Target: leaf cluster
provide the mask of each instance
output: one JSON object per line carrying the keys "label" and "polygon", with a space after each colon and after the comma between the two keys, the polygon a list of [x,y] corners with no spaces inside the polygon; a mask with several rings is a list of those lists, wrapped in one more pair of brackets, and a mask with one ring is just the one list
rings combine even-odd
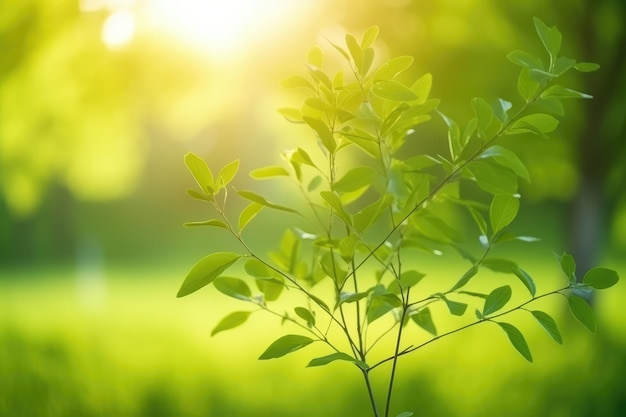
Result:
{"label": "leaf cluster", "polygon": [[[556,128],[564,113],[562,99],[591,97],[556,83],[567,70],[592,71],[598,66],[560,56],[561,33],[535,18],[535,28],[550,60],[546,63],[521,50],[510,53],[507,58],[521,68],[517,84],[521,100],[516,103],[500,98],[490,101],[477,97],[470,101],[473,117],[461,124],[437,110],[440,101],[429,97],[432,84],[430,73],[405,82],[414,57],[400,55],[375,66],[377,26],[369,28],[359,41],[348,33],[344,46],[329,44],[345,61],[345,66],[332,74],[324,69],[325,53],[317,45],[307,52],[306,75],[294,75],[283,80],[283,87],[301,90],[308,95],[299,106],[278,109],[289,122],[301,124],[312,132],[312,138],[283,153],[283,164],[257,168],[249,174],[257,181],[274,181],[297,190],[304,204],[278,203],[251,190],[232,190],[248,203],[232,223],[227,215],[228,184],[236,177],[239,161],[228,163],[215,177],[204,160],[195,154],[185,155],[185,162],[200,189],[187,191],[191,197],[209,203],[218,217],[186,225],[225,228],[241,245],[241,253],[211,253],[193,266],[178,293],[181,298],[211,283],[219,292],[248,304],[252,309],[227,314],[217,325],[211,334],[239,327],[254,313],[263,311],[300,330],[280,337],[261,354],[259,359],[278,358],[318,342],[327,345],[330,354],[310,360],[311,368],[342,360],[353,364],[364,374],[375,414],[379,416],[369,382],[369,373],[383,363],[393,362],[385,417],[388,413],[397,359],[437,339],[483,322],[497,323],[513,346],[526,360],[533,361],[531,351],[520,328],[499,318],[515,311],[528,311],[557,344],[563,341],[554,318],[544,311],[527,309],[527,305],[538,299],[558,293],[565,295],[574,317],[593,333],[597,329],[592,309],[578,294],[582,291],[608,288],[618,281],[617,272],[603,268],[592,269],[577,283],[574,259],[567,253],[558,258],[567,281],[564,287],[538,296],[532,276],[513,260],[491,256],[493,248],[515,241],[532,242],[538,238],[511,234],[508,229],[520,210],[519,181],[531,180],[523,161],[501,141],[504,136],[533,134],[545,137]],[[243,230],[263,209],[283,212],[287,221],[276,248],[260,254],[249,247]],[[459,254],[468,264],[451,285],[417,268],[414,260],[425,254]],[[417,127],[440,116],[447,127],[447,154],[415,154],[416,142],[431,139],[419,136]],[[433,306],[440,303],[451,316],[465,316],[469,306],[474,305],[476,320],[440,334]],[[501,273],[500,285],[485,293],[470,289],[485,271]],[[290,311],[279,311],[273,304],[289,289],[300,295]],[[373,351],[385,336],[395,340],[395,351],[381,353],[383,359],[371,360]],[[520,282],[527,293],[527,301],[511,307],[510,301],[517,288],[509,279]],[[226,271],[237,262],[243,262],[245,277],[225,276]],[[427,279],[444,286],[436,293],[426,292],[420,284]],[[306,229],[290,226],[289,217],[306,219]],[[332,295],[318,289],[323,280],[332,288]],[[460,225],[465,217],[474,224],[470,231]],[[427,333],[413,332],[404,329],[411,323]],[[339,330],[340,338],[329,338],[333,327]]]}

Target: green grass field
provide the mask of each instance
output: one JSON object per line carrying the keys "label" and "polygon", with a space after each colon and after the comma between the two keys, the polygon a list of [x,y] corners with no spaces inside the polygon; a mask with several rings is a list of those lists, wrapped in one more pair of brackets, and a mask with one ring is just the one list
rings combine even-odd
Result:
{"label": "green grass field", "polygon": [[[262,315],[255,315],[243,328],[210,337],[210,330],[224,314],[246,306],[220,296],[213,290],[205,290],[184,299],[174,298],[186,270],[173,266],[152,271],[133,267],[114,267],[101,271],[77,271],[72,268],[2,270],[0,277],[0,416],[205,416],[209,417],[264,416],[369,416],[370,412],[359,373],[347,363],[336,363],[320,368],[304,368],[309,359],[329,353],[314,346],[278,360],[258,361],[257,356],[282,333],[278,323],[264,321]],[[559,323],[565,342],[560,347],[538,326],[521,316],[511,319],[524,330],[536,361],[528,363],[512,348],[497,326],[483,325],[441,340],[401,360],[394,411],[416,410],[416,416],[624,416],[626,401],[624,394],[626,330],[622,306],[626,297],[626,286],[622,281],[617,288],[597,298],[599,332],[594,337],[571,319],[562,300],[550,301],[545,307]],[[538,281],[539,291],[552,289],[553,281]],[[378,388],[384,388],[383,374],[372,373]],[[551,270],[552,266],[538,264],[531,271]],[[410,337],[426,337],[415,327]],[[442,329],[455,324],[439,320]]]}

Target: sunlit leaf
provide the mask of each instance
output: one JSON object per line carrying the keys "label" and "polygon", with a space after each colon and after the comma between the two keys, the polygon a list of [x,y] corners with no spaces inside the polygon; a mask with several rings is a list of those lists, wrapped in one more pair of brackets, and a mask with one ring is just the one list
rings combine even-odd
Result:
{"label": "sunlit leaf", "polygon": [[211,219],[211,220],[196,222],[188,222],[184,223],[184,227],[188,227],[207,226],[223,228],[224,229],[229,230],[229,227],[222,221],[215,219]]}
{"label": "sunlit leaf", "polygon": [[515,153],[499,145],[493,145],[480,154],[479,159],[489,158],[498,163],[498,164],[511,170],[518,176],[530,183],[530,176],[528,170],[524,164]]}
{"label": "sunlit leaf", "polygon": [[238,223],[238,227],[240,232],[244,230],[244,229],[251,220],[263,209],[264,205],[260,204],[256,202],[252,202],[242,211],[239,217]]}
{"label": "sunlit leaf", "polygon": [[559,56],[556,60],[554,64],[553,73],[560,75],[561,75],[570,69],[574,68],[576,64],[576,60],[563,56]]}
{"label": "sunlit leaf", "polygon": [[420,105],[425,103],[430,93],[432,86],[432,82],[433,78],[431,73],[426,73],[416,80],[411,87],[411,90],[417,95],[418,99],[416,104]]}
{"label": "sunlit leaf", "polygon": [[555,117],[547,114],[538,113],[522,117],[513,124],[507,133],[512,134],[516,134],[530,132],[542,136],[555,130],[559,122]]}
{"label": "sunlit leaf", "polygon": [[259,360],[264,360],[278,358],[303,348],[315,341],[309,337],[298,335],[287,335],[281,337],[275,341],[263,352],[259,358]]}
{"label": "sunlit leaf", "polygon": [[280,205],[270,202],[263,197],[251,191],[242,190],[238,190],[237,193],[242,197],[248,200],[255,202],[264,206],[272,208],[277,210],[295,213],[299,213],[297,211],[288,207]]}
{"label": "sunlit leaf", "polygon": [[379,33],[379,27],[376,25],[370,27],[365,31],[360,45],[361,49],[365,50],[367,48],[373,45],[373,44],[377,38]]}
{"label": "sunlit leaf", "polygon": [[520,204],[519,199],[511,195],[496,195],[493,199],[490,208],[490,221],[493,233],[496,234],[513,221],[517,215]]}
{"label": "sunlit leaf", "polygon": [[562,38],[562,35],[556,27],[549,27],[542,21],[539,18],[535,17],[533,18],[536,30],[544,46],[551,56],[555,58],[558,54],[560,50]]}
{"label": "sunlit leaf", "polygon": [[494,117],[493,110],[491,106],[483,99],[479,97],[476,97],[471,100],[471,104],[475,114],[478,120],[478,132],[480,136],[484,136],[491,125]]}
{"label": "sunlit leaf", "polygon": [[511,287],[507,285],[496,288],[492,291],[486,298],[482,313],[485,317],[499,310],[506,305],[506,303],[510,300],[512,293]]}
{"label": "sunlit leaf", "polygon": [[223,167],[220,171],[217,178],[217,187],[224,187],[230,183],[238,172],[240,161],[236,159]]}
{"label": "sunlit leaf", "polygon": [[281,108],[277,109],[278,113],[282,115],[287,121],[294,123],[303,123],[302,116],[300,109],[292,108]]}
{"label": "sunlit leaf", "polygon": [[595,315],[592,309],[586,301],[582,298],[571,293],[568,297],[568,302],[570,310],[576,319],[588,329],[592,333],[596,333],[596,322]]}
{"label": "sunlit leaf", "polygon": [[328,126],[324,122],[319,119],[307,116],[303,116],[303,120],[316,132],[319,138],[326,149],[331,152],[335,151],[337,146],[332,132]]}
{"label": "sunlit leaf", "polygon": [[499,119],[501,123],[505,123],[508,119],[508,111],[512,108],[512,103],[506,100],[500,98],[500,99],[496,100],[493,106],[494,111],[494,115]]}
{"label": "sunlit leaf", "polygon": [[539,89],[539,85],[533,78],[529,69],[527,68],[523,68],[519,76],[517,85],[518,91],[521,97],[527,102],[534,98],[537,93]]}
{"label": "sunlit leaf", "polygon": [[367,166],[359,166],[349,171],[332,185],[333,190],[339,193],[351,192],[372,184],[377,176],[377,172],[372,168]]}
{"label": "sunlit leaf", "polygon": [[361,72],[363,61],[363,51],[356,40],[354,36],[350,34],[345,34],[345,40],[346,44],[356,66],[358,71]]}
{"label": "sunlit leaf", "polygon": [[524,51],[519,50],[515,50],[507,54],[507,58],[512,62],[517,65],[531,69],[535,68],[538,69],[543,69],[543,64],[542,66],[541,60]]}
{"label": "sunlit leaf", "polygon": [[335,193],[328,191],[321,191],[320,195],[328,204],[335,212],[337,216],[343,220],[348,225],[352,223],[349,214],[346,212],[340,199]]}
{"label": "sunlit leaf", "polygon": [[499,164],[490,163],[483,160],[475,160],[469,167],[472,174],[480,188],[492,194],[515,194],[518,188],[517,175],[514,171]]}
{"label": "sunlit leaf", "polygon": [[534,310],[536,311],[530,311],[535,318],[548,333],[555,342],[562,345],[562,338],[555,321],[550,315],[542,311]]}
{"label": "sunlit leaf", "polygon": [[315,89],[311,83],[305,78],[301,76],[297,75],[293,75],[286,78],[281,81],[281,85],[286,88],[306,88],[315,91]]}
{"label": "sunlit leaf", "polygon": [[212,282],[216,278],[239,259],[243,255],[227,252],[218,252],[209,255],[203,258],[194,265],[188,274],[177,294],[177,297],[182,297],[192,293]]}
{"label": "sunlit leaf", "polygon": [[396,417],[412,417],[414,414],[414,412],[405,411],[397,415]]}
{"label": "sunlit leaf", "polygon": [[448,145],[450,153],[452,160],[456,160],[460,155],[462,151],[462,147],[460,139],[461,134],[458,125],[454,121],[443,114],[444,113],[439,112],[440,116],[441,116],[448,127]]}
{"label": "sunlit leaf", "polygon": [[590,269],[584,276],[583,279],[583,284],[587,285],[595,289],[604,289],[609,288],[616,284],[620,280],[617,272],[611,269],[600,267]]}
{"label": "sunlit leaf", "polygon": [[364,370],[368,370],[368,365],[360,360],[356,360],[351,356],[345,353],[341,352],[337,352],[323,357],[316,358],[310,361],[307,367],[311,367],[320,366],[326,365],[337,360],[350,362],[356,364],[360,368]]}
{"label": "sunlit leaf", "polygon": [[372,92],[377,96],[388,100],[401,102],[406,101],[410,101],[418,99],[418,96],[408,87],[396,80],[389,80],[376,83],[372,88]]}
{"label": "sunlit leaf", "polygon": [[272,178],[280,176],[288,176],[289,172],[285,168],[277,166],[270,166],[266,167],[260,168],[250,171],[250,176],[255,179],[261,179]]}
{"label": "sunlit leaf", "polygon": [[265,301],[273,301],[277,300],[284,290],[285,286],[281,279],[274,277],[268,278],[256,278],[255,282],[259,290],[263,294]]}
{"label": "sunlit leaf", "polygon": [[497,324],[504,330],[507,335],[509,340],[513,346],[524,358],[530,362],[533,362],[532,354],[524,337],[522,333],[514,326],[508,323],[498,322]]}
{"label": "sunlit leaf", "polygon": [[577,91],[557,85],[554,85],[545,90],[541,95],[542,98],[557,98],[561,99],[572,98],[579,98],[590,99],[594,97],[591,95]]}
{"label": "sunlit leaf", "polygon": [[252,294],[250,289],[248,285],[241,279],[233,277],[217,277],[213,282],[213,284],[217,290],[228,296],[245,301],[249,301]]}
{"label": "sunlit leaf", "polygon": [[381,66],[374,74],[373,78],[376,82],[376,80],[390,80],[396,77],[400,73],[405,70],[413,64],[414,58],[411,56],[398,56],[391,59]]}
{"label": "sunlit leaf", "polygon": [[308,51],[307,54],[307,62],[310,64],[315,66],[319,68],[322,68],[324,59],[323,58],[323,53],[320,47],[316,46],[312,46]]}
{"label": "sunlit leaf", "polygon": [[215,186],[213,176],[208,166],[204,160],[197,155],[191,152],[190,152],[185,155],[184,160],[186,165],[199,186],[206,194],[213,194]]}
{"label": "sunlit leaf", "polygon": [[245,323],[250,316],[251,312],[247,311],[238,311],[230,314],[223,318],[215,327],[211,333],[211,337],[218,333],[222,331],[229,330],[237,327]]}

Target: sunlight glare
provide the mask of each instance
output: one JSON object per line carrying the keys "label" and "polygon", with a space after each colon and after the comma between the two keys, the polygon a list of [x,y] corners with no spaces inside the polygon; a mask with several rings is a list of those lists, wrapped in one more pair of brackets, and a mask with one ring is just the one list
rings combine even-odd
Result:
{"label": "sunlight glare", "polygon": [[102,28],[102,40],[109,48],[114,49],[121,47],[131,41],[134,36],[136,28],[135,19],[134,15],[127,11],[120,11],[112,14],[106,19]]}
{"label": "sunlight glare", "polygon": [[306,9],[310,0],[183,0],[175,1],[165,0],[151,0],[148,4],[148,14],[152,24],[166,30],[183,41],[204,49],[218,56],[231,56],[241,52],[244,43],[256,42],[269,35],[275,35],[278,29],[285,26],[292,21],[295,15],[303,15],[302,10]]}

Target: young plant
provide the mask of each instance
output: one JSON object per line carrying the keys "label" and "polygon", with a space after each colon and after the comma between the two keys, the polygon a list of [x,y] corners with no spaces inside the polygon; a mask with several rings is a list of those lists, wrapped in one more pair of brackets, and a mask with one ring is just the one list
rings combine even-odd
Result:
{"label": "young plant", "polygon": [[[285,79],[282,85],[309,93],[301,107],[278,110],[291,122],[304,124],[315,133],[316,143],[302,143],[282,155],[286,164],[256,169],[249,174],[256,180],[292,179],[304,204],[276,203],[253,191],[232,189],[249,204],[239,213],[227,211],[227,203],[233,196],[228,187],[238,171],[239,161],[230,162],[215,176],[202,158],[190,152],[184,160],[200,189],[187,191],[191,197],[207,203],[219,217],[186,225],[226,229],[241,246],[241,252],[213,252],[199,261],[190,271],[177,294],[180,298],[212,283],[221,293],[242,301],[251,308],[227,314],[213,330],[213,334],[243,325],[252,313],[266,312],[291,328],[264,351],[258,359],[278,358],[314,343],[327,345],[328,355],[311,359],[309,367],[326,365],[335,361],[349,361],[362,375],[374,416],[390,417],[398,359],[442,338],[482,323],[496,324],[514,347],[528,362],[534,360],[523,333],[507,318],[514,311],[527,311],[559,345],[563,340],[554,319],[548,313],[530,307],[536,300],[555,295],[566,297],[573,316],[592,332],[596,331],[595,315],[580,293],[610,287],[618,281],[617,272],[604,268],[590,269],[579,282],[573,257],[566,253],[558,258],[565,277],[563,287],[537,295],[534,278],[513,259],[492,256],[492,250],[513,241],[532,242],[537,238],[512,234],[507,230],[519,211],[518,179],[529,181],[529,173],[520,158],[502,143],[505,136],[528,134],[546,136],[556,128],[563,113],[562,99],[592,97],[556,83],[571,68],[584,72],[596,70],[599,66],[560,56],[561,32],[535,18],[535,28],[549,56],[548,64],[524,51],[512,51],[507,58],[522,69],[517,84],[521,100],[515,104],[500,98],[491,104],[479,97],[470,100],[474,116],[461,126],[437,110],[439,100],[429,98],[432,78],[429,73],[407,84],[399,76],[414,62],[411,56],[397,56],[373,69],[378,27],[369,27],[360,41],[348,33],[345,47],[330,43],[347,65],[331,75],[323,70],[323,51],[317,46],[308,50],[308,77],[295,75]],[[262,253],[253,249],[243,231],[262,210],[284,212],[284,230],[277,248]],[[429,121],[435,113],[447,126],[447,155],[415,152],[427,138],[417,137],[414,127]],[[460,256],[467,266],[454,281],[431,277],[418,261],[429,253],[443,255],[452,252]],[[464,320],[454,329],[439,333],[435,313],[447,311],[452,316],[467,316],[470,304],[476,319]],[[502,273],[487,292],[470,289],[485,270]],[[388,386],[383,394],[375,393],[371,381],[372,372],[387,369]],[[290,310],[282,311],[274,302],[285,293],[289,289]],[[245,272],[242,277],[224,276],[226,270],[240,262]],[[510,303],[514,291],[526,292],[522,303]],[[440,286],[437,291],[427,291],[423,282]],[[510,278],[519,280],[522,285],[510,285]],[[396,417],[408,417],[414,413],[406,411]],[[437,304],[445,305],[445,310],[434,310]],[[425,329],[428,338],[414,329]]]}

